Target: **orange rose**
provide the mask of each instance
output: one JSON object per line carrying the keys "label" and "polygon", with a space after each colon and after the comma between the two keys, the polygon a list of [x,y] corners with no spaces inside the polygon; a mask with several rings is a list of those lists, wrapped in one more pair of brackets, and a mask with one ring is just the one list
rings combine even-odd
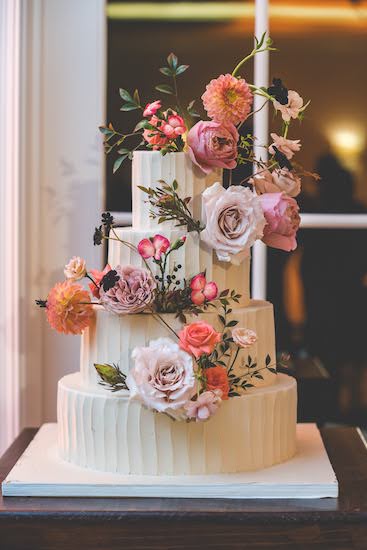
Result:
{"label": "orange rose", "polygon": [[197,358],[204,354],[208,354],[212,353],[216,345],[221,339],[221,334],[215,331],[215,330],[209,323],[202,321],[198,321],[185,326],[179,333],[180,347],[187,352],[193,355]]}
{"label": "orange rose", "polygon": [[227,373],[225,368],[221,366],[210,367],[210,368],[206,369],[205,373],[207,384],[206,390],[215,390],[219,389],[223,392],[221,397],[223,400],[227,400],[229,391],[229,385]]}

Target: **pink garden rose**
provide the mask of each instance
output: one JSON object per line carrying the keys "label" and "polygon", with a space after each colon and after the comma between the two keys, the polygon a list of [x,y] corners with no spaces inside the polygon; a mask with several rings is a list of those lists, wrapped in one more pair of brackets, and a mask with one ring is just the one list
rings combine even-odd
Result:
{"label": "pink garden rose", "polygon": [[102,287],[100,293],[101,304],[109,311],[116,314],[129,314],[141,312],[153,301],[156,284],[150,272],[146,269],[129,265],[125,266],[117,266],[115,269],[119,278],[115,285],[106,292]]}
{"label": "pink garden rose", "polygon": [[165,135],[170,139],[175,139],[186,132],[186,128],[185,123],[183,118],[173,111],[172,114],[168,115],[167,121],[163,121],[161,128]]}
{"label": "pink garden rose", "polygon": [[156,260],[159,261],[162,255],[167,251],[170,246],[170,241],[165,237],[157,233],[153,238],[149,239],[145,238],[140,241],[137,248],[139,253],[144,259],[148,259],[152,257]]}
{"label": "pink garden rose", "polygon": [[180,342],[179,343],[181,348],[197,358],[204,354],[211,354],[217,343],[221,341],[222,335],[216,331],[210,324],[204,321],[197,321],[183,327],[183,328],[178,334]]}
{"label": "pink garden rose", "polygon": [[149,129],[145,129],[143,133],[143,137],[148,144],[150,145],[153,150],[159,150],[168,144],[169,138],[163,133],[161,128],[162,122],[156,115],[153,115],[149,121],[150,124],[157,128],[157,130]]}
{"label": "pink garden rose", "polygon": [[210,121],[200,121],[190,129],[187,138],[187,143],[190,156],[195,165],[200,167],[202,171],[208,174],[215,167],[232,169],[236,167],[237,151],[237,144],[239,137],[238,131],[234,125],[230,123],[225,125],[218,122]]}
{"label": "pink garden rose", "polygon": [[250,347],[257,342],[257,333],[252,330],[240,327],[236,327],[232,329],[232,337],[235,344],[240,347],[245,349]]}
{"label": "pink garden rose", "polygon": [[130,391],[130,398],[141,402],[150,409],[169,414],[174,417],[180,418],[184,416],[184,411],[179,412],[189,401],[195,392],[196,380],[195,380],[192,357],[180,348],[177,343],[168,338],[161,338],[150,342],[148,347],[140,347],[133,349],[132,358],[135,366],[130,370],[126,380],[127,385]]}
{"label": "pink garden rose", "polygon": [[221,403],[221,397],[222,391],[217,389],[212,391],[206,391],[199,395],[195,401],[191,400],[185,406],[187,417],[193,419],[197,421],[203,421],[207,420],[216,413]]}
{"label": "pink garden rose", "polygon": [[238,265],[249,253],[250,248],[256,240],[262,237],[265,220],[259,198],[256,194],[248,188],[240,186],[231,186],[226,190],[219,183],[215,183],[203,192],[202,199],[205,227],[201,234],[202,241],[215,251],[219,261],[231,262]]}
{"label": "pink garden rose", "polygon": [[293,250],[297,247],[296,234],[300,223],[299,208],[296,200],[288,196],[284,193],[272,193],[268,194],[264,194],[260,196],[261,203],[267,224],[264,230],[263,242],[267,245],[276,248],[287,251]]}
{"label": "pink garden rose", "polygon": [[275,133],[270,133],[273,142],[268,149],[271,154],[275,154],[274,146],[290,160],[294,155],[294,153],[299,151],[301,147],[300,140],[292,140],[279,136]]}
{"label": "pink garden rose", "polygon": [[105,267],[102,271],[100,271],[96,269],[92,269],[90,270],[90,274],[94,280],[95,284],[91,282],[91,283],[88,284],[89,288],[92,293],[94,297],[99,298],[100,294],[100,289],[98,288],[100,283],[105,275],[110,271],[111,271],[111,266],[107,263]]}
{"label": "pink garden rose", "polygon": [[65,266],[64,270],[65,278],[75,281],[79,280],[85,277],[86,273],[86,261],[80,257],[74,256]]}
{"label": "pink garden rose", "polygon": [[143,115],[145,117],[149,117],[155,115],[157,111],[161,108],[161,102],[160,100],[156,100],[156,101],[147,104],[144,110]]}
{"label": "pink garden rose", "polygon": [[296,119],[298,116],[300,111],[303,106],[303,100],[296,91],[290,90],[288,92],[288,103],[284,105],[275,100],[273,102],[275,109],[281,111],[282,118],[285,122],[289,122],[291,118]]}
{"label": "pink garden rose", "polygon": [[218,288],[215,282],[207,282],[206,278],[204,273],[200,273],[192,278],[190,283],[191,293],[191,301],[196,305],[200,306],[206,301],[211,301],[217,298],[218,292]]}

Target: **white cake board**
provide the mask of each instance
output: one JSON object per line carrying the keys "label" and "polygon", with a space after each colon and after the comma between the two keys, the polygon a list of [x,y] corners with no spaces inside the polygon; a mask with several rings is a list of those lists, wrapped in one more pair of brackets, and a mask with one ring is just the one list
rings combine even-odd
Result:
{"label": "white cake board", "polygon": [[316,424],[298,424],[297,429],[297,455],[290,461],[258,471],[232,474],[181,476],[149,476],[125,475],[97,472],[72,465],[60,459],[57,453],[57,424],[44,424],[2,484],[3,496],[68,497],[161,497],[184,498],[228,498],[233,499],[256,498],[318,498],[338,496],[338,484]]}

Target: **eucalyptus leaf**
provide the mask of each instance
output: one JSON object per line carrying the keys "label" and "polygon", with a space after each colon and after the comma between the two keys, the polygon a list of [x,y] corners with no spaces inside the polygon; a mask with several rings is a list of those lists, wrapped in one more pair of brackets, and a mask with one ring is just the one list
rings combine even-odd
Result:
{"label": "eucalyptus leaf", "polygon": [[136,105],[136,103],[125,103],[120,109],[120,111],[130,111],[134,110],[139,109],[139,106]]}
{"label": "eucalyptus leaf", "polygon": [[171,76],[173,75],[172,70],[168,67],[163,67],[159,69],[160,72],[166,76],[172,77]]}
{"label": "eucalyptus leaf", "polygon": [[186,71],[189,67],[189,65],[181,65],[177,67],[176,71],[176,75],[179,75]]}
{"label": "eucalyptus leaf", "polygon": [[174,69],[176,70],[177,68],[178,63],[178,59],[176,55],[174,53],[170,53],[167,58],[168,65]]}
{"label": "eucalyptus leaf", "polygon": [[119,91],[120,97],[126,101],[129,102],[133,102],[133,99],[129,92],[127,90],[120,88]]}
{"label": "eucalyptus leaf", "polygon": [[125,155],[121,155],[119,158],[118,157],[114,163],[113,168],[113,173],[115,173],[120,167],[122,163],[127,157],[126,153]]}
{"label": "eucalyptus leaf", "polygon": [[173,95],[174,93],[173,88],[169,85],[164,84],[160,84],[155,87],[156,90],[169,95]]}

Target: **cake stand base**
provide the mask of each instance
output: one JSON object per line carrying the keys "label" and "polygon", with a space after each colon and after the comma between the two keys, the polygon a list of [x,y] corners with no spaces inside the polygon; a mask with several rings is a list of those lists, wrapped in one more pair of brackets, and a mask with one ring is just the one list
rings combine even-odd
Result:
{"label": "cake stand base", "polygon": [[315,424],[298,424],[297,429],[297,454],[289,461],[259,471],[229,474],[185,476],[143,476],[106,473],[81,468],[68,463],[59,458],[57,452],[57,424],[44,424],[2,484],[2,496],[55,497],[158,497],[181,498],[280,499],[338,497],[338,483],[326,452],[319,432]]}

